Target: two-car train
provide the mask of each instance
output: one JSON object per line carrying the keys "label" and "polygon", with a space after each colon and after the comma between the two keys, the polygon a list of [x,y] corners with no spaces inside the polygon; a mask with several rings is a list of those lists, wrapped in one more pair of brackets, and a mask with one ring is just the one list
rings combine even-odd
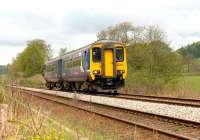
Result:
{"label": "two-car train", "polygon": [[72,90],[103,91],[109,91],[116,92],[119,88],[124,86],[127,73],[126,49],[121,43],[115,41],[109,40],[100,40],[79,49],[68,52],[64,55],[60,57],[55,58],[45,63],[44,77],[46,81],[46,87],[49,89],[57,88],[62,89]]}

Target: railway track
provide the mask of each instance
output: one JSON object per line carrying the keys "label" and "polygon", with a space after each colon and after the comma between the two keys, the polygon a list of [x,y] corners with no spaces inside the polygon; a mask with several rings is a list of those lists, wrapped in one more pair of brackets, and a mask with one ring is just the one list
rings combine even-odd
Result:
{"label": "railway track", "polygon": [[188,98],[180,98],[174,97],[158,96],[150,95],[134,94],[126,94],[122,93],[116,94],[109,94],[105,92],[89,93],[82,91],[77,92],[81,94],[83,93],[84,94],[98,96],[114,98],[117,98],[131,100],[136,100],[150,102],[158,103],[169,104],[184,106],[199,107],[200,107],[200,99]]}
{"label": "railway track", "polygon": [[100,104],[96,103],[92,103],[84,101],[71,100],[71,99],[65,97],[57,96],[29,90],[20,89],[21,92],[28,93],[41,98],[59,103],[63,104],[83,110],[89,112],[94,113],[98,115],[112,119],[125,123],[138,126],[154,131],[177,138],[182,139],[192,139],[196,140],[200,139],[200,123],[198,122],[191,121],[180,119],[173,118],[166,116],[153,114],[140,111],[126,109],[115,107]]}
{"label": "railway track", "polygon": [[[180,98],[174,97],[158,96],[150,95],[134,94],[126,94],[122,93],[116,94],[110,94],[103,92],[95,93],[89,93],[82,91],[77,92],[81,94],[83,94],[81,93],[88,95],[100,96],[104,97],[117,98],[131,100],[136,100],[148,102],[161,103],[166,104],[170,104],[183,106],[200,107],[200,99],[188,98]],[[56,91],[60,91],[58,90],[53,90]],[[43,89],[45,88],[40,88]],[[71,92],[73,92],[72,90]]]}
{"label": "railway track", "polygon": [[134,94],[119,94],[119,95],[115,97],[118,98],[133,100],[139,100],[149,102],[163,103],[168,104],[180,105],[185,106],[200,107],[200,99],[184,98],[167,97],[155,96],[140,95]]}
{"label": "railway track", "polygon": [[[131,100],[135,100],[147,102],[158,103],[167,104],[183,106],[200,107],[200,99],[184,98],[167,97],[161,96],[146,95],[132,94],[120,94],[122,93],[115,95],[116,94],[112,94],[108,95],[107,93],[102,93],[102,92],[100,93],[92,94],[90,95],[98,96],[114,98],[124,99]],[[86,93],[84,92],[79,92],[82,93]]]}

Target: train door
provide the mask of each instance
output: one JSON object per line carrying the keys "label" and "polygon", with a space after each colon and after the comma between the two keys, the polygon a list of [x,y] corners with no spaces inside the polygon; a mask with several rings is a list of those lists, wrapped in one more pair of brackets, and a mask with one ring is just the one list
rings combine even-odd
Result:
{"label": "train door", "polygon": [[104,64],[105,68],[105,76],[108,77],[113,77],[114,75],[114,53],[113,49],[105,49],[104,52],[104,62],[105,66]]}
{"label": "train door", "polygon": [[60,79],[62,75],[62,71],[63,65],[62,67],[63,63],[62,59],[59,59],[57,62],[57,78]]}

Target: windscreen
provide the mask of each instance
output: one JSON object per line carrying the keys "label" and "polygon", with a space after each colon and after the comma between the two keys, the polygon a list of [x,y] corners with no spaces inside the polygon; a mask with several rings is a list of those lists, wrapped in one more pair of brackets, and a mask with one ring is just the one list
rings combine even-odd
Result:
{"label": "windscreen", "polygon": [[93,48],[92,51],[92,56],[93,62],[100,62],[101,60],[101,48]]}
{"label": "windscreen", "polygon": [[120,47],[116,48],[116,60],[117,62],[121,62],[124,61],[124,48]]}

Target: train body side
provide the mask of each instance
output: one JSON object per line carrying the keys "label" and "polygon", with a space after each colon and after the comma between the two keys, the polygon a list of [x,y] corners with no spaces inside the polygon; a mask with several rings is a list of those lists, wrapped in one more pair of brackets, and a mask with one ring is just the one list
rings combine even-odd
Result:
{"label": "train body side", "polygon": [[81,50],[74,53],[75,54],[68,55],[64,57],[63,58],[62,75],[63,80],[66,81],[73,82],[77,82],[86,81],[88,77],[88,65],[89,65],[87,61],[87,55],[89,55],[87,51],[88,50]]}
{"label": "train body side", "polygon": [[45,69],[44,76],[45,80],[49,82],[55,82],[62,81],[62,77],[61,72],[62,74],[62,69],[60,69],[62,66],[62,59],[57,59],[59,60],[47,62],[45,65]]}

